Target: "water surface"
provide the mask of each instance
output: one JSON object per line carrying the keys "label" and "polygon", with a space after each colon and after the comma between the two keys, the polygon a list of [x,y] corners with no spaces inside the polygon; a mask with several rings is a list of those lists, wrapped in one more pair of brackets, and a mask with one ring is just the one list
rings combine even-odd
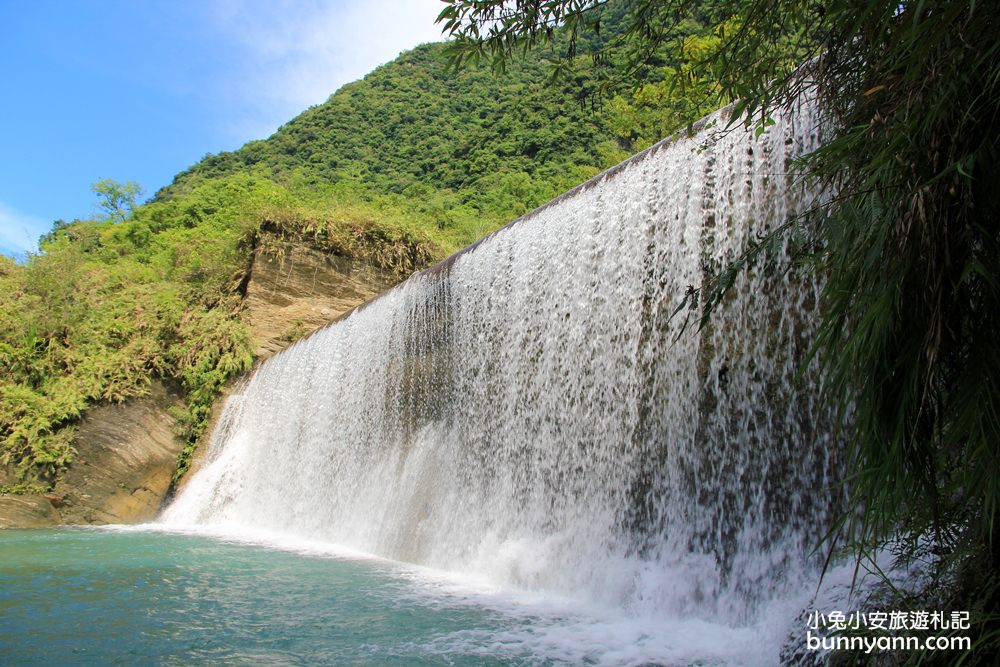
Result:
{"label": "water surface", "polygon": [[490,657],[470,646],[462,650],[449,645],[449,636],[459,631],[496,633],[528,621],[434,592],[404,567],[377,560],[309,555],[203,537],[143,531],[61,530],[57,531],[6,531],[0,535],[0,663],[8,665],[114,664],[254,664],[443,665],[508,664],[516,655]]}
{"label": "water surface", "polygon": [[629,617],[552,595],[500,589],[451,574],[342,551],[329,544],[282,541],[281,536],[225,537],[167,532],[158,527],[0,531],[0,665],[570,665],[726,665],[759,663],[761,628],[732,628],[695,619]]}

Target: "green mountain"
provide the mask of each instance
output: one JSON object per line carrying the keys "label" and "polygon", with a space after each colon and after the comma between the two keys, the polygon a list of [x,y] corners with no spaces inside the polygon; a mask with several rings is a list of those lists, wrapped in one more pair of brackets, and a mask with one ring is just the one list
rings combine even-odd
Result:
{"label": "green mountain", "polygon": [[539,57],[515,64],[498,78],[485,67],[449,72],[443,57],[444,44],[429,44],[417,48],[337,91],[326,103],[313,107],[283,126],[268,140],[250,142],[238,151],[210,156],[177,176],[173,184],[157,194],[156,201],[168,201],[186,195],[203,182],[237,174],[252,174],[282,184],[303,201],[320,202],[332,199],[381,204],[402,209],[447,252],[473,241],[498,223],[520,215],[629,155],[632,146],[614,139],[605,118],[586,100],[588,81],[583,77],[551,86],[547,63]]}

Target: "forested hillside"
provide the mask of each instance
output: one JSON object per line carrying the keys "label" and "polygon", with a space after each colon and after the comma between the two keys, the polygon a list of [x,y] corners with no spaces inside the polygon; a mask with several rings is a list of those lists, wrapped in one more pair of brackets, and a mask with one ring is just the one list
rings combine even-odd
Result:
{"label": "forested hillside", "polygon": [[595,110],[575,82],[549,86],[547,68],[539,58],[513,68],[497,79],[485,68],[468,69],[456,74],[448,72],[440,44],[421,46],[335,93],[325,104],[307,110],[267,140],[251,142],[238,151],[209,157],[177,177],[174,184],[158,194],[158,199],[171,199],[205,180],[240,172],[254,173],[282,183],[305,199],[351,198],[365,200],[376,198],[405,207],[433,230],[435,239],[451,250],[474,240],[483,229],[481,216],[500,221],[522,213],[628,155],[631,145],[613,139],[603,115]]}
{"label": "forested hillside", "polygon": [[[101,183],[94,187],[107,214],[57,223],[23,264],[0,257],[0,467],[2,492],[44,491],[73,459],[74,426],[89,405],[143,395],[154,377],[174,384],[188,405],[178,421],[192,447],[204,432],[212,403],[227,380],[249,369],[253,362],[241,286],[253,253],[270,251],[260,245],[261,232],[368,262],[400,279],[466,245],[653,142],[666,126],[677,128],[709,109],[715,100],[702,89],[671,91],[653,82],[637,90],[622,82],[608,93],[582,47],[579,72],[554,84],[545,51],[537,49],[499,74],[483,64],[450,69],[441,44],[429,44],[407,52],[287,123],[269,139],[251,142],[235,152],[210,155],[179,175],[144,205],[137,204],[135,184]],[[692,23],[683,28],[693,53],[715,33]]]}

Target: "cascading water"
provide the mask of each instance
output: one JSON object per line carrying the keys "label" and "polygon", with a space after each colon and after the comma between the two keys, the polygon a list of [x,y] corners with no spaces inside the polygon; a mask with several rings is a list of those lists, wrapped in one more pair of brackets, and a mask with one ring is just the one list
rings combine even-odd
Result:
{"label": "cascading water", "polygon": [[773,644],[749,661],[772,662],[804,589],[815,588],[818,564],[810,553],[836,502],[836,450],[809,371],[794,379],[812,338],[819,286],[778,253],[771,268],[745,271],[705,329],[681,331],[683,299],[761,233],[810,208],[816,196],[788,176],[790,160],[816,146],[818,118],[811,103],[801,102],[759,138],[741,130],[721,131],[726,111],[718,113],[696,135],[661,143],[405,283],[263,364],[229,405],[213,438],[209,461],[165,514],[164,522],[264,529],[326,541],[364,552],[478,577],[506,587],[550,593],[639,619],[695,619],[736,628],[757,626],[778,612],[787,623],[761,642]]}

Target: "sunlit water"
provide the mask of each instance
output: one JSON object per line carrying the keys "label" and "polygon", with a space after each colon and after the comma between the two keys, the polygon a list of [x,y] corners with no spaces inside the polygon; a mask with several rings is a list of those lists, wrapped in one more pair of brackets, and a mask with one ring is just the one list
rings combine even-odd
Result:
{"label": "sunlit water", "polygon": [[[170,533],[141,528],[125,530],[0,531],[0,665],[202,665],[571,665],[718,664],[740,662],[760,639],[753,634],[695,621],[642,625],[568,600],[509,590],[423,568],[345,553],[328,546],[262,536],[271,546],[243,539]],[[694,664],[690,658],[693,652],[704,656]]]}

